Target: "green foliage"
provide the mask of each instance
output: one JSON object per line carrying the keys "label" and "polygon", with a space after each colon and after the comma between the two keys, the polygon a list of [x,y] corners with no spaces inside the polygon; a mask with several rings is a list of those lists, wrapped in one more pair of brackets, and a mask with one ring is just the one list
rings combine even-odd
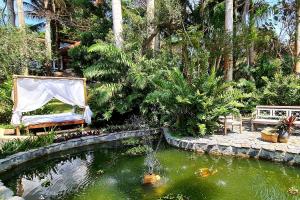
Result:
{"label": "green foliage", "polygon": [[186,80],[181,72],[177,69],[174,69],[167,72],[163,75],[154,80],[156,90],[148,95],[146,99],[146,103],[154,104],[158,106],[160,110],[161,120],[162,123],[166,122],[177,131],[179,131],[183,134],[194,135],[201,135],[214,133],[218,127],[218,120],[219,116],[225,116],[231,113],[237,113],[240,111],[237,109],[243,105],[238,101],[243,98],[243,94],[238,90],[232,88],[232,83],[224,82],[221,77],[217,77],[215,72],[213,71],[209,74],[202,73],[199,77],[195,77],[190,83]]}
{"label": "green foliage", "polygon": [[37,38],[39,37],[34,33],[27,30],[26,33],[16,28],[11,27],[7,26],[2,26],[0,29],[0,62],[1,63],[0,68],[0,81],[6,79],[11,78],[12,74],[19,74],[23,72],[25,67],[31,66],[33,61],[40,62],[44,61],[45,57],[45,49],[43,43],[39,42]]}
{"label": "green foliage", "polygon": [[264,86],[264,82],[265,82],[262,78],[262,77],[266,77],[271,78],[275,76],[275,74],[280,72],[281,70],[281,64],[282,64],[280,59],[271,59],[267,57],[262,57],[257,64],[259,67],[253,69],[252,72],[252,76],[254,77],[257,87],[260,88]]}
{"label": "green foliage", "polygon": [[126,54],[117,48],[113,45],[106,44],[101,42],[93,45],[89,48],[89,52],[98,54],[100,57],[97,62],[93,65],[89,67],[84,70],[84,75],[90,80],[96,81],[91,87],[90,94],[90,100],[92,108],[98,112],[103,114],[103,119],[108,120],[112,117],[113,113],[116,112],[123,114],[131,110],[133,104],[140,96],[140,94],[134,91],[129,80],[129,69],[133,64]]}
{"label": "green foliage", "polygon": [[134,156],[144,155],[151,150],[151,147],[150,147],[146,145],[139,145],[134,147],[133,147],[126,150],[123,154],[123,155]]}
{"label": "green foliage", "polygon": [[300,104],[300,79],[298,78],[294,75],[283,75],[282,73],[278,73],[272,78],[263,77],[265,84],[265,86],[262,91],[262,94],[260,98],[260,104],[265,105],[285,105],[289,106],[298,105]]}
{"label": "green foliage", "polygon": [[240,112],[244,114],[251,113],[252,113],[258,103],[259,99],[259,95],[260,96],[255,84],[253,81],[249,81],[245,79],[240,79],[237,83],[236,81],[235,88],[239,89],[242,93],[243,93],[244,97],[241,101],[244,106],[241,109],[240,107]]}
{"label": "green foliage", "polygon": [[18,152],[25,151],[36,148],[45,146],[53,143],[56,133],[52,131],[47,134],[48,135],[34,136],[30,136],[25,139],[17,139],[10,141],[6,142],[0,146],[0,156],[2,157],[13,154]]}
{"label": "green foliage", "polygon": [[9,123],[12,113],[12,107],[13,103],[11,99],[12,85],[12,79],[7,79],[4,83],[0,85],[0,123]]}

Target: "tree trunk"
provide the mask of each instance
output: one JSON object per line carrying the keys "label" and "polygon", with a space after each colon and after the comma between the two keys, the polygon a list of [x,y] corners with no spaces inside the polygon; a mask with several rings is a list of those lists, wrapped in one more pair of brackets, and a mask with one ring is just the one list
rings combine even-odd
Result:
{"label": "tree trunk", "polygon": [[155,52],[161,51],[160,50],[160,33],[158,33],[155,38],[155,42],[154,47]]}
{"label": "tree trunk", "polygon": [[224,77],[226,81],[232,81],[233,79],[233,45],[232,41],[233,29],[233,0],[226,0],[225,5],[225,33],[226,31],[228,38],[229,36],[229,44],[228,49],[225,53],[224,59],[225,77]]}
{"label": "tree trunk", "polygon": [[122,15],[121,0],[112,0],[112,6],[113,24],[113,32],[114,30],[115,43],[118,48],[122,48],[123,42],[122,31]]}
{"label": "tree trunk", "polygon": [[[249,53],[249,65],[252,66],[255,64],[255,59],[256,55],[254,43],[254,42],[253,38],[250,44]],[[255,31],[255,24],[254,13],[254,9],[251,9],[251,12],[249,12],[249,24],[250,32],[253,36],[253,32]],[[253,0],[249,0],[250,6],[253,7]]]}
{"label": "tree trunk", "polygon": [[9,23],[13,26],[16,26],[15,19],[16,15],[15,17],[14,4],[14,0],[7,0],[7,4],[8,18]]}
{"label": "tree trunk", "polygon": [[[52,36],[51,31],[51,20],[49,14],[46,13],[45,22],[45,39],[46,55],[48,60],[52,60],[52,39],[51,34]],[[48,0],[44,0],[44,5],[46,12],[49,8],[49,2]]]}
{"label": "tree trunk", "polygon": [[295,1],[297,2],[297,10],[296,27],[296,45],[295,43],[296,49],[295,53],[296,55],[296,63],[295,68],[294,70],[297,75],[300,75],[300,0]]}
{"label": "tree trunk", "polygon": [[[26,35],[25,26],[24,9],[23,8],[23,0],[18,0],[16,1],[17,5],[18,21],[19,26],[21,31],[24,36],[23,38],[25,38]],[[28,75],[29,74],[29,70],[27,65],[25,61],[25,64],[22,65],[23,70],[22,70],[24,75]],[[27,43],[26,39],[23,40],[24,43],[22,52],[25,56],[26,58],[27,52],[27,48],[26,50],[27,44],[25,43]]]}
{"label": "tree trunk", "polygon": [[[147,31],[148,37],[153,33],[155,28],[153,23],[155,15],[155,1],[153,0],[147,0],[147,7],[146,5],[147,9],[147,28],[148,26]],[[155,46],[155,37],[154,40],[153,38],[149,44],[149,49],[154,50]]]}
{"label": "tree trunk", "polygon": [[[249,23],[249,18],[250,12],[249,14],[250,4],[250,0],[245,0],[243,11],[242,18],[243,24],[243,28],[247,31],[249,31],[250,24]],[[250,49],[248,45],[249,44],[246,44],[247,48],[246,50],[247,54],[247,66],[250,66]]]}
{"label": "tree trunk", "polygon": [[25,22],[24,13],[23,4],[23,0],[18,0],[16,1],[17,3],[18,17],[19,27],[24,28],[25,28]]}
{"label": "tree trunk", "polygon": [[255,42],[251,41],[249,51],[249,65],[252,66],[255,64],[255,52],[254,43]]}

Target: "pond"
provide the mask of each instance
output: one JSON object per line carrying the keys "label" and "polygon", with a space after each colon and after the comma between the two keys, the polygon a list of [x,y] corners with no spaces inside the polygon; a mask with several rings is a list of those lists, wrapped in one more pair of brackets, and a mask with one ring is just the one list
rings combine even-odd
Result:
{"label": "pond", "polygon": [[[194,200],[228,200],[241,199],[245,200],[288,199],[300,199],[299,195],[294,196],[288,193],[290,187],[300,189],[300,168],[264,161],[227,157],[220,157],[205,155],[201,155],[176,149],[163,145],[156,153],[161,166],[155,171],[161,175],[160,183],[153,186],[142,185],[143,174],[147,171],[144,162],[145,156],[130,156],[122,155],[123,151],[119,148],[112,148],[107,145],[97,145],[99,146],[64,153],[35,161],[4,174],[0,175],[0,179],[19,196],[23,196],[27,200],[51,199],[74,200],[119,200],[123,199],[142,200],[154,200],[170,194],[176,195],[180,194]],[[204,177],[198,172],[205,168],[210,168],[211,176]]]}

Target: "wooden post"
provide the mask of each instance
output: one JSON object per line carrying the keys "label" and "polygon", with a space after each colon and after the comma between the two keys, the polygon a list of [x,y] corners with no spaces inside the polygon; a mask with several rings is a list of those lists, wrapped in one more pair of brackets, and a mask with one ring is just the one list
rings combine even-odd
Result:
{"label": "wooden post", "polygon": [[[87,103],[87,93],[86,82],[86,78],[83,79],[84,88],[83,86],[84,92],[84,94],[85,106],[89,105]],[[84,128],[84,124],[82,124],[82,130]]]}
{"label": "wooden post", "polygon": [[[17,86],[17,77],[15,76],[13,76],[13,96],[14,94],[13,99],[13,105],[14,103],[13,107],[13,111],[15,111],[16,108],[18,103],[18,99]],[[16,128],[16,135],[19,136],[20,136],[20,128],[18,125]]]}
{"label": "wooden post", "polygon": [[240,116],[240,135],[242,132],[242,119],[243,121],[241,114]]}
{"label": "wooden post", "polygon": [[87,92],[86,83],[86,79],[85,77],[83,81],[84,87],[84,96],[85,104],[87,107]]}
{"label": "wooden post", "polygon": [[226,126],[227,122],[227,117],[225,115],[224,122],[224,135],[227,135],[227,124]]}

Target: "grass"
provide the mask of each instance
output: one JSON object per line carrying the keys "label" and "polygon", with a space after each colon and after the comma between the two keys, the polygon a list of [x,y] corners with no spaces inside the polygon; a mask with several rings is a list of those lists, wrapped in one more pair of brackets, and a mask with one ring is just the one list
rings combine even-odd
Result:
{"label": "grass", "polygon": [[[71,112],[72,110],[72,106],[64,103],[58,100],[54,99],[47,104],[41,108],[29,113],[27,113],[27,115],[31,115],[46,114],[55,114],[60,113]],[[0,124],[0,128],[8,129],[13,128],[15,127],[10,124]]]}
{"label": "grass", "polygon": [[4,129],[12,129],[15,127],[10,124],[0,124],[0,130],[1,128]]}
{"label": "grass", "polygon": [[72,106],[64,103],[58,100],[54,99],[55,100],[52,100],[47,104],[44,106],[44,109],[48,110],[51,113],[60,113],[71,112],[72,110]]}

